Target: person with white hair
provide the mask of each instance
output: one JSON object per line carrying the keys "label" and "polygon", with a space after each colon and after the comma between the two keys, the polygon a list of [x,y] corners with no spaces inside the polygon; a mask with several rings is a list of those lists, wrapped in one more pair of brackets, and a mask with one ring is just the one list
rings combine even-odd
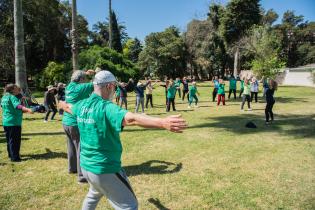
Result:
{"label": "person with white hair", "polygon": [[62,106],[66,112],[72,113],[77,119],[79,129],[81,137],[81,155],[80,164],[84,175],[90,184],[90,188],[84,200],[82,210],[88,210],[95,209],[102,196],[106,196],[110,204],[116,209],[127,209],[134,210],[138,209],[138,204],[136,196],[121,165],[122,146],[120,138],[120,134],[125,126],[138,126],[146,128],[160,128],[179,133],[183,131],[187,126],[186,121],[179,115],[175,115],[164,118],[157,118],[130,112],[117,106],[112,100],[115,94],[115,90],[117,82],[113,74],[108,71],[101,71],[95,75],[93,82],[94,86],[94,91],[89,98],[83,100],[73,105],[61,102],[60,106]]}
{"label": "person with white hair", "polygon": [[[79,159],[80,159],[80,136],[77,124],[77,120],[76,117],[69,113],[64,113],[63,119],[62,121],[63,127],[67,137],[67,145],[68,167],[68,173],[78,173],[78,182],[81,183],[87,182],[83,175],[81,171]],[[68,103],[73,105],[82,100],[89,97],[93,90],[93,84],[90,82],[86,82],[86,76],[95,74],[93,70],[89,70],[85,72],[80,70],[77,70],[72,73],[71,82],[67,86],[65,90],[65,101]]]}
{"label": "person with white hair", "polygon": [[258,101],[258,100],[259,84],[256,78],[254,76],[251,81],[251,103],[255,97],[255,103],[259,102]]}
{"label": "person with white hair", "polygon": [[196,82],[192,82],[192,86],[190,86],[189,93],[189,105],[188,107],[190,110],[192,102],[195,100],[195,107],[198,107],[198,100],[197,93],[199,96],[199,91],[198,93]]}
{"label": "person with white hair", "polygon": [[140,105],[141,103],[142,113],[144,113],[144,91],[149,84],[149,82],[145,83],[147,84],[141,84],[143,83],[139,81],[135,87],[134,86],[134,90],[136,94],[136,104],[135,111],[137,114]]}

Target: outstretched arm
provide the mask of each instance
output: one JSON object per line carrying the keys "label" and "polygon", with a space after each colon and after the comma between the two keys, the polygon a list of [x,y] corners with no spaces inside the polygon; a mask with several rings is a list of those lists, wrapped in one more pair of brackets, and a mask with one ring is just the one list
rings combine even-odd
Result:
{"label": "outstretched arm", "polygon": [[123,126],[138,126],[148,128],[159,128],[168,130],[172,132],[181,133],[186,127],[187,129],[187,124],[185,120],[179,115],[175,115],[169,116],[165,118],[158,118],[145,115],[137,114],[129,112],[125,115],[123,122]]}

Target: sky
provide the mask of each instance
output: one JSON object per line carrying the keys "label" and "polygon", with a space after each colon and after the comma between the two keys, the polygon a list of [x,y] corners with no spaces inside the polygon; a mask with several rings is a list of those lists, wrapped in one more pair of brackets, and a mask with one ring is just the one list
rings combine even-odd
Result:
{"label": "sky", "polygon": [[[122,22],[127,28],[128,35],[133,38],[137,37],[139,39],[143,41],[147,35],[153,32],[159,32],[172,25],[178,27],[181,31],[185,31],[188,23],[193,19],[205,19],[211,0],[112,0],[112,8],[116,13],[119,22]],[[281,22],[282,14],[288,10],[294,10],[296,15],[303,15],[306,21],[315,21],[315,0],[261,0],[262,7],[266,10],[273,8],[278,13],[279,17],[277,23]],[[108,0],[77,0],[77,5],[78,13],[86,17],[89,23],[89,28],[92,29],[93,24],[99,21],[105,21],[108,14]],[[213,0],[216,2],[226,4],[229,0]]]}

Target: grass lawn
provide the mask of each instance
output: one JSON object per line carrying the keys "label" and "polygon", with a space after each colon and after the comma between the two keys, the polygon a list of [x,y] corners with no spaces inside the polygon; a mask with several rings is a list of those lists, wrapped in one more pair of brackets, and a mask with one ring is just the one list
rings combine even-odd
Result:
{"label": "grass lawn", "polygon": [[[178,112],[170,112],[183,115],[190,127],[182,134],[176,134],[161,130],[147,130],[136,127],[126,127],[120,136],[124,147],[122,161],[138,199],[140,209],[266,209],[315,209],[315,89],[302,87],[280,87],[276,93],[275,122],[269,126],[264,125],[264,110],[265,102],[253,103],[253,111],[240,112],[240,100],[227,100],[227,106],[218,106],[209,100],[211,91],[208,83],[199,84],[200,99],[199,108],[188,109],[187,104],[176,98]],[[33,209],[72,210],[81,208],[82,202],[88,190],[88,185],[78,185],[76,176],[67,174],[66,142],[59,115],[56,121],[43,123],[43,114],[25,115],[23,122],[23,129],[21,153],[23,161],[19,163],[12,163],[7,159],[6,142],[2,128],[0,128],[0,209]],[[162,87],[157,87],[153,94],[155,108],[146,110],[147,114],[160,117],[166,116],[164,104],[164,93]],[[111,209],[105,198],[99,204],[98,209]],[[250,130],[244,126],[249,121],[253,121],[259,128]],[[129,107],[133,112],[135,96],[129,93]]]}

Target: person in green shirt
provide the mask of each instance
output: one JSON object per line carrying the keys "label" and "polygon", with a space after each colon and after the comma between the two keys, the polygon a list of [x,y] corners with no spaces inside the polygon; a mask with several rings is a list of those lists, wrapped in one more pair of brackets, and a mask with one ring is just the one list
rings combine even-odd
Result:
{"label": "person in green shirt", "polygon": [[[80,136],[79,131],[77,125],[77,119],[72,114],[68,113],[64,113],[63,119],[62,121],[63,127],[67,137],[67,145],[68,167],[68,173],[78,173],[78,183],[83,183],[87,181],[83,176],[79,163],[80,155]],[[93,85],[91,82],[87,82],[86,76],[95,74],[93,70],[89,70],[86,72],[79,70],[73,72],[71,78],[71,82],[66,86],[65,93],[65,101],[68,103],[73,105],[82,100],[89,97],[93,90]]]}
{"label": "person in green shirt", "polygon": [[192,103],[194,99],[195,101],[195,107],[198,107],[198,98],[196,94],[200,95],[199,94],[199,93],[196,86],[196,82],[192,82],[192,86],[190,86],[189,91],[189,105],[188,107],[190,110],[191,106]]}
{"label": "person in green shirt", "polygon": [[128,112],[127,110],[121,108],[112,102],[115,93],[116,79],[112,73],[108,71],[100,71],[95,76],[93,81],[94,87],[94,92],[90,97],[72,105],[61,101],[60,105],[64,110],[73,114],[77,120],[80,133],[81,149],[81,158],[80,162],[84,176],[86,177],[90,185],[90,188],[83,203],[83,210],[95,209],[100,199],[105,195],[112,206],[116,209],[138,209],[138,204],[137,199],[126,175],[121,165],[122,146],[120,138],[120,134],[125,126],[139,126],[147,128],[159,128],[178,133],[182,132],[187,126],[186,121],[179,115],[175,115],[164,118],[157,118],[135,113]]}
{"label": "person in green shirt", "polygon": [[232,92],[233,92],[234,96],[234,99],[236,99],[236,86],[237,82],[234,76],[232,75],[229,82],[229,93],[228,98],[229,100]]}
{"label": "person in green shirt", "polygon": [[240,80],[240,89],[239,98],[241,98],[244,90],[244,79],[246,78],[244,78]]}
{"label": "person in green shirt", "polygon": [[20,156],[21,138],[21,134],[22,116],[23,112],[28,113],[33,113],[32,109],[27,108],[22,105],[20,100],[16,97],[20,94],[20,89],[17,85],[13,84],[7,84],[4,89],[4,95],[1,100],[3,126],[7,142],[7,148],[8,156],[12,162],[20,162],[21,160]]}
{"label": "person in green shirt", "polygon": [[252,110],[250,106],[250,101],[251,101],[250,97],[251,87],[250,81],[247,79],[245,79],[244,82],[244,90],[242,96],[241,112],[242,111],[244,111],[244,108],[243,110],[245,102],[247,101],[248,109],[250,111]]}
{"label": "person in green shirt", "polygon": [[167,103],[166,112],[169,112],[170,111],[170,107],[172,103],[172,107],[173,111],[176,111],[175,104],[176,87],[172,79],[171,79],[167,87]]}
{"label": "person in green shirt", "polygon": [[117,85],[115,93],[116,104],[119,105],[120,99],[120,89]]}
{"label": "person in green shirt", "polygon": [[[179,77],[177,77],[175,81],[176,92],[178,92],[179,98],[180,100],[181,98],[181,83],[182,83]],[[175,95],[176,97],[176,94]]]}
{"label": "person in green shirt", "polygon": [[219,106],[222,100],[223,105],[225,105],[225,84],[223,80],[224,79],[219,79],[218,92],[218,97],[217,106]]}

